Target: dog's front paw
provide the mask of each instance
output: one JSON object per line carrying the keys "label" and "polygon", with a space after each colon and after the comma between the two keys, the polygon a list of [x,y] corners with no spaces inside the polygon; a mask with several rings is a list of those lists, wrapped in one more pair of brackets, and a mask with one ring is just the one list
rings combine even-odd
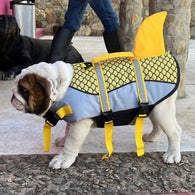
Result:
{"label": "dog's front paw", "polygon": [[16,74],[15,75],[14,71],[6,71],[8,72],[4,72],[1,77],[2,80],[10,80],[14,78],[15,78]]}
{"label": "dog's front paw", "polygon": [[58,155],[57,155],[53,158],[49,164],[49,168],[50,167],[54,169],[65,169],[70,167],[75,161],[76,157],[70,156],[69,157],[65,155],[61,154],[60,154]]}
{"label": "dog's front paw", "polygon": [[181,160],[181,153],[177,151],[173,152],[171,152],[167,151],[163,156],[163,158],[164,162],[170,164],[175,163],[179,163]]}

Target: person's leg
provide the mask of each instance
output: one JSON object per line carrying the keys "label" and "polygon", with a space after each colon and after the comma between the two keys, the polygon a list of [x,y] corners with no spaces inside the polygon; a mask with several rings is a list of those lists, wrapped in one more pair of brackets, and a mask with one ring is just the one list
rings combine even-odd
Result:
{"label": "person's leg", "polygon": [[119,21],[118,16],[114,9],[110,0],[97,0],[99,1],[93,0],[88,0],[89,3],[92,8],[100,19],[104,27],[105,31],[103,34],[104,39],[106,47],[109,53],[116,52],[124,51],[124,48],[123,48],[121,39],[119,33]]}
{"label": "person's leg", "polygon": [[74,33],[80,29],[81,21],[82,23],[82,18],[88,4],[86,0],[69,0],[68,9],[65,15],[65,22],[62,28],[61,26],[56,33],[52,42],[52,44],[48,61],[52,63],[53,62],[64,59],[66,52],[67,49],[74,35]]}
{"label": "person's leg", "polygon": [[116,31],[108,32],[104,32],[103,34],[104,40],[108,53],[119,52],[125,51],[124,50],[124,48],[122,43],[122,39],[121,39],[119,30],[114,30]]}
{"label": "person's leg", "polygon": [[95,12],[101,21],[104,27],[106,33],[107,32],[111,32],[117,30],[118,30],[119,26],[119,21],[118,16],[114,9],[110,0],[88,0],[89,4]]}
{"label": "person's leg", "polygon": [[69,0],[68,9],[65,15],[65,22],[63,26],[63,28],[70,29],[76,31],[78,31],[82,22],[82,18],[85,12],[86,8],[88,4],[87,0]]}

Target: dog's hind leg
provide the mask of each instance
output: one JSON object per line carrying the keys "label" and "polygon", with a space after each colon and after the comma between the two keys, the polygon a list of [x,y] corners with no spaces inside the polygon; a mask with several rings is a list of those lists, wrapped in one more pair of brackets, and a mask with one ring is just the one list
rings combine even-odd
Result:
{"label": "dog's hind leg", "polygon": [[67,138],[62,152],[60,152],[60,154],[54,157],[50,163],[49,166],[54,169],[61,169],[59,168],[65,169],[70,167],[74,162],[79,153],[86,138],[90,131],[90,129],[93,123],[93,120],[89,119],[86,119],[73,123],[70,124],[70,130]]}
{"label": "dog's hind leg", "polygon": [[153,118],[155,121],[166,134],[168,139],[168,148],[167,152],[163,155],[164,162],[169,163],[176,163],[180,162],[181,158],[180,150],[181,134],[182,131],[176,120],[176,108],[175,103],[177,95],[176,91],[174,94],[159,104],[155,106],[152,112]]}
{"label": "dog's hind leg", "polygon": [[160,127],[156,122],[154,118],[153,114],[152,112],[149,116],[149,117],[151,121],[153,126],[153,130],[148,134],[144,134],[143,136],[143,140],[147,142],[153,142],[158,141],[159,138],[162,132],[161,128]]}

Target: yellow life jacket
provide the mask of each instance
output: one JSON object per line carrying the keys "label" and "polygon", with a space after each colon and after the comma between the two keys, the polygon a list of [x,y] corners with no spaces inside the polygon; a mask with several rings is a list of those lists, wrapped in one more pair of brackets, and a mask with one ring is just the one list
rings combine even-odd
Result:
{"label": "yellow life jacket", "polygon": [[104,126],[105,130],[106,144],[109,154],[102,157],[105,158],[110,157],[113,151],[112,140],[112,125],[125,125],[130,123],[136,118],[136,138],[137,152],[138,156],[144,155],[144,145],[142,139],[142,130],[143,118],[148,116],[153,107],[174,93],[179,84],[179,67],[175,59],[169,52],[165,52],[163,33],[163,27],[167,12],[160,12],[145,19],[139,28],[135,40],[134,53],[126,52],[107,54],[94,58],[91,63],[81,63],[73,64],[74,73],[72,81],[64,97],[61,101],[55,103],[46,115],[46,124],[44,129],[45,147],[45,151],[49,150],[50,136],[49,124],[56,123],[58,119],[63,119],[68,122],[78,121],[87,118],[93,118],[100,127]]}

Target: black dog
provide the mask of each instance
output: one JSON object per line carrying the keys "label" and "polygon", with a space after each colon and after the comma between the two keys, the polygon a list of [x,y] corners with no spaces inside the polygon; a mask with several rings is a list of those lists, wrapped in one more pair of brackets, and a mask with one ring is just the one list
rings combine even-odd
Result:
{"label": "black dog", "polygon": [[[25,36],[20,35],[20,30],[18,26],[17,22],[14,16],[0,15],[0,70],[4,72],[1,79],[6,80],[13,79],[16,75],[20,73],[22,69],[34,64],[38,63],[42,61],[47,61],[48,59],[52,40],[45,40],[35,39]],[[75,63],[84,61],[82,57],[76,49],[71,45],[67,49],[66,55],[64,61],[68,63]]]}

